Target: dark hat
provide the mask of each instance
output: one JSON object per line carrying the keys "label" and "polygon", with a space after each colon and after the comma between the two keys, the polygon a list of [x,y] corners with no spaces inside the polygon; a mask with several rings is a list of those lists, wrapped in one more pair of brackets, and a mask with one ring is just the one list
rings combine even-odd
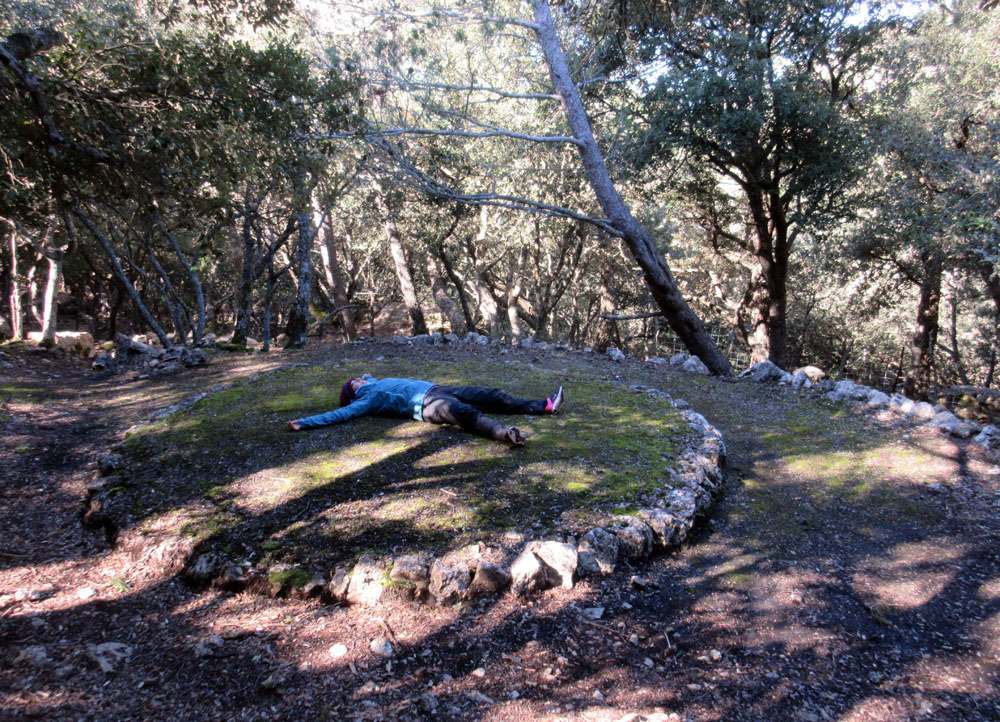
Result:
{"label": "dark hat", "polygon": [[340,406],[342,407],[351,403],[354,399],[355,393],[351,383],[355,379],[349,378],[343,385],[340,394]]}

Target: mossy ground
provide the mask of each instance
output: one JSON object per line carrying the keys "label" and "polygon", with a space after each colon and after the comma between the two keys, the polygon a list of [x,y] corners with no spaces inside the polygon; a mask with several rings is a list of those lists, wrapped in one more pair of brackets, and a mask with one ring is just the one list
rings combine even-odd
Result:
{"label": "mossy ground", "polygon": [[[674,454],[690,432],[678,413],[665,401],[584,376],[541,369],[525,363],[396,361],[289,369],[213,394],[183,412],[134,433],[122,447],[128,461],[128,486],[114,502],[135,526],[172,519],[180,533],[196,537],[204,549],[267,562],[318,568],[353,558],[363,552],[387,554],[413,550],[442,551],[516,530],[537,535],[581,532],[614,513],[656,500],[668,488]],[[568,401],[559,415],[497,417],[502,423],[518,425],[530,440],[521,449],[473,436],[459,429],[399,418],[367,417],[338,425],[289,433],[284,421],[336,408],[342,380],[366,371],[379,377],[402,376],[431,379],[446,385],[496,385],[524,398],[545,398],[564,385]]]}

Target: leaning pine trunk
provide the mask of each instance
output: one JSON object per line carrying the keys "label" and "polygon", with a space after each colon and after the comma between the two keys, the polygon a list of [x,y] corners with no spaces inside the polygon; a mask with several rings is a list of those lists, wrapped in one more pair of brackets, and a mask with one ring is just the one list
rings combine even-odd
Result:
{"label": "leaning pine trunk", "polygon": [[595,139],[557,36],[548,0],[533,0],[536,33],[555,88],[561,99],[571,131],[579,143],[577,147],[583,163],[585,174],[602,209],[618,232],[641,269],[654,300],[663,312],[669,324],[691,353],[699,357],[713,374],[729,376],[733,373],[728,361],[712,340],[709,332],[687,304],[680,292],[665,259],[646,230],[634,218],[612,182]]}

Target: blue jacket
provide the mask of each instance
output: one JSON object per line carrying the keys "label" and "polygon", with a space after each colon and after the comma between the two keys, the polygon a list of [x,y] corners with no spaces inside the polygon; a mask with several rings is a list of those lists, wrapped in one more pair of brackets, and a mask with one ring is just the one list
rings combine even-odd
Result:
{"label": "blue jacket", "polygon": [[387,378],[360,386],[353,401],[348,405],[326,413],[299,419],[301,428],[320,426],[338,423],[368,415],[385,414],[411,416],[417,420],[423,420],[422,414],[424,397],[429,389],[436,384],[419,380],[395,378]]}

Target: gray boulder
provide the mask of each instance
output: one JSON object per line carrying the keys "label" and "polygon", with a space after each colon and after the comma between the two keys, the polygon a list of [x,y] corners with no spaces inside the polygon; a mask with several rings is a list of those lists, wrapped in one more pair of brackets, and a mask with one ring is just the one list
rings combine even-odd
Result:
{"label": "gray boulder", "polygon": [[430,592],[440,605],[451,605],[461,601],[469,587],[472,576],[472,572],[466,564],[460,563],[453,565],[448,565],[437,559],[431,566],[430,573]]}
{"label": "gray boulder", "polygon": [[511,584],[511,574],[505,569],[499,565],[487,562],[481,562],[477,567],[470,586],[470,593],[478,595],[485,595],[498,593]]}
{"label": "gray boulder", "polygon": [[793,376],[801,373],[807,376],[808,379],[814,383],[816,383],[824,379],[826,375],[824,371],[818,367],[810,365],[807,365],[796,369],[792,372]]}
{"label": "gray boulder", "polygon": [[620,544],[618,537],[602,528],[598,527],[589,531],[585,534],[578,547],[578,568],[582,574],[610,573],[614,571],[618,557]]}
{"label": "gray boulder", "polygon": [[525,550],[533,553],[558,576],[560,585],[564,588],[572,588],[578,565],[578,553],[576,547],[567,543],[552,541],[532,541],[526,545]]}
{"label": "gray boulder", "polygon": [[700,375],[709,375],[712,373],[699,358],[695,356],[691,356],[679,367],[684,371]]}
{"label": "gray boulder", "polygon": [[1000,428],[994,425],[987,425],[981,431],[973,440],[973,443],[987,450],[994,451],[1000,450]]}
{"label": "gray boulder", "polygon": [[866,406],[873,408],[886,408],[890,402],[890,397],[883,392],[873,389],[872,389],[865,400]]}
{"label": "gray boulder", "polygon": [[668,362],[671,367],[680,367],[690,358],[690,354],[682,352],[674,355],[670,358]]}
{"label": "gray boulder", "polygon": [[932,419],[936,413],[934,408],[930,403],[924,402],[917,402],[913,406],[907,414],[909,418],[921,421],[926,421]]}
{"label": "gray boulder", "polygon": [[626,358],[624,353],[620,350],[614,347],[610,347],[605,351],[606,355],[614,361],[619,363],[624,362]]}
{"label": "gray boulder", "polygon": [[383,591],[382,580],[382,570],[377,559],[370,555],[361,555],[357,563],[353,568],[345,597],[349,603],[367,606],[374,606],[380,599]]}
{"label": "gray boulder", "polygon": [[632,516],[621,515],[614,517],[609,529],[618,539],[621,545],[621,550],[628,559],[633,560],[641,559],[649,556],[653,548],[654,540],[653,532],[647,524],[640,519]]}

